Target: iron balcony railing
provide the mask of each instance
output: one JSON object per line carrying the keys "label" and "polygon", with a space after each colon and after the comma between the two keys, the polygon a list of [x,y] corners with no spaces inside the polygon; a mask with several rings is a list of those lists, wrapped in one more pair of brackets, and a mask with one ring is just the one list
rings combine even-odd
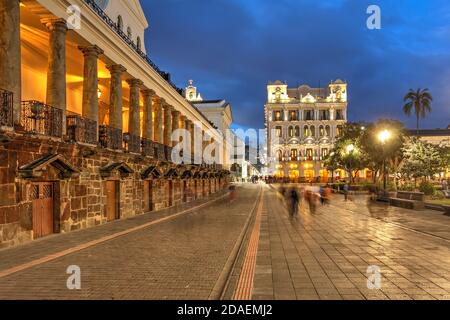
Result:
{"label": "iron balcony railing", "polygon": [[156,144],[152,141],[145,138],[142,138],[141,141],[142,154],[149,157],[156,158],[155,156],[157,153]]}
{"label": "iron balcony railing", "polygon": [[115,150],[121,150],[123,145],[122,130],[105,125],[101,125],[103,126],[99,126],[99,142],[101,147]]}
{"label": "iron balcony railing", "polygon": [[0,90],[0,128],[1,126],[12,127],[13,125],[13,93],[9,91],[1,89]]}
{"label": "iron balcony railing", "polygon": [[68,114],[67,117],[67,134],[70,140],[74,142],[78,142],[96,145],[98,144],[97,133],[97,122],[91,119],[83,118],[79,115],[75,114]]}
{"label": "iron balcony railing", "polygon": [[30,100],[32,101],[23,101],[21,105],[22,106],[21,115],[21,124],[24,130],[29,133],[61,138],[62,136],[63,110],[55,108],[39,101]]}
{"label": "iron balcony railing", "polygon": [[129,133],[123,133],[124,150],[131,153],[141,153],[141,140],[140,136],[136,136]]}

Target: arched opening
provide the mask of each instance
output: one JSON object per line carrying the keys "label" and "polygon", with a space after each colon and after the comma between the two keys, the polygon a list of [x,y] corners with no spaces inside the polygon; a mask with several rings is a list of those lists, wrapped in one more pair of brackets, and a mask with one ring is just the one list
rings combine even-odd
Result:
{"label": "arched opening", "polygon": [[276,154],[277,159],[280,163],[283,159],[282,160],[283,156],[283,155],[281,150],[278,150]]}
{"label": "arched opening", "polygon": [[311,126],[310,129],[310,135],[311,137],[315,137],[316,135],[316,131],[314,126]]}

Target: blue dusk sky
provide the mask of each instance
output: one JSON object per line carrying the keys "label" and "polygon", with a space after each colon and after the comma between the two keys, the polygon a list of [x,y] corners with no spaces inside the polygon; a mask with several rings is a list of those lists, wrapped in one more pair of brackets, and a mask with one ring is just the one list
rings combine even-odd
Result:
{"label": "blue dusk sky", "polygon": [[[351,121],[365,120],[373,121],[379,118],[394,118],[404,121],[408,127],[415,128],[414,117],[408,118],[402,113],[403,97],[410,88],[429,88],[434,97],[433,112],[420,122],[423,128],[443,128],[450,124],[450,0],[387,0],[383,1],[347,0],[146,0],[141,2],[150,24],[146,34],[146,44],[149,55],[163,70],[170,72],[175,85],[185,88],[188,79],[193,79],[205,99],[226,99],[232,104],[235,126],[261,128],[265,125],[263,112],[266,99],[266,85],[268,81],[283,80],[293,87],[300,84],[315,86],[328,84],[330,80],[340,78],[348,82],[349,98],[349,117]],[[369,30],[365,24],[369,15],[365,12],[371,3],[381,7],[381,30]]]}

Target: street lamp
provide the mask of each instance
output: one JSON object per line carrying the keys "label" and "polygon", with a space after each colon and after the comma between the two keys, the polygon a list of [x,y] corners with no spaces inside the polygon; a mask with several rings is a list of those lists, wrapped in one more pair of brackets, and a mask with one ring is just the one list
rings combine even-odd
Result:
{"label": "street lamp", "polygon": [[350,154],[354,151],[355,147],[353,144],[349,144],[346,148],[347,154]]}
{"label": "street lamp", "polygon": [[391,132],[386,129],[385,129],[378,134],[378,138],[382,145],[383,159],[383,184],[384,196],[386,196],[387,182],[387,171],[385,155],[385,146],[386,142],[390,139],[392,135]]}

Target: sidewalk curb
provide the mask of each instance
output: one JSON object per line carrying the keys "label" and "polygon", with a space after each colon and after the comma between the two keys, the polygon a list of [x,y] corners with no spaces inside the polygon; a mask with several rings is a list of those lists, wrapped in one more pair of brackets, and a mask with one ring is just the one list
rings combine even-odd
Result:
{"label": "sidewalk curb", "polygon": [[228,196],[228,191],[223,195],[194,207],[183,210],[177,213],[142,224],[116,233],[83,243],[77,245],[73,247],[58,252],[52,253],[37,259],[17,265],[13,267],[0,271],[0,279],[18,272],[20,272],[31,268],[57,259],[89,248],[106,242],[153,226],[162,223],[169,221],[205,207]]}
{"label": "sidewalk curb", "polygon": [[232,272],[236,265],[237,259],[242,251],[244,244],[244,240],[249,230],[251,223],[254,219],[261,196],[263,191],[262,187],[261,187],[256,200],[249,216],[234,246],[232,251],[229,256],[221,273],[208,299],[209,300],[223,300],[228,287]]}

